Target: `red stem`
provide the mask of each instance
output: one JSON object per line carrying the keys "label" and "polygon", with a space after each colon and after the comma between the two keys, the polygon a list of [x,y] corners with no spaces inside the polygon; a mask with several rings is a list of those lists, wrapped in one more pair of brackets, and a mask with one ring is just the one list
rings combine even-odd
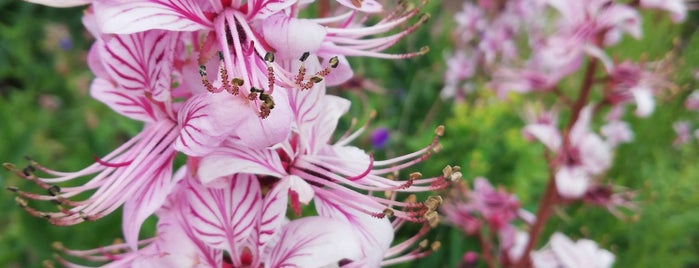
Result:
{"label": "red stem", "polygon": [[[555,176],[555,166],[552,162],[553,160],[546,158],[548,163],[550,176],[544,195],[540,201],[535,223],[532,227],[529,233],[529,239],[521,257],[514,267],[532,267],[530,253],[534,247],[555,206],[556,206],[559,200],[559,196],[556,189]],[[591,58],[586,69],[583,82],[580,89],[580,93],[576,101],[573,105],[570,119],[564,133],[564,148],[569,146],[569,135],[570,129],[574,126],[578,119],[581,111],[588,101],[590,93],[595,82],[594,78],[598,62],[597,58]]]}

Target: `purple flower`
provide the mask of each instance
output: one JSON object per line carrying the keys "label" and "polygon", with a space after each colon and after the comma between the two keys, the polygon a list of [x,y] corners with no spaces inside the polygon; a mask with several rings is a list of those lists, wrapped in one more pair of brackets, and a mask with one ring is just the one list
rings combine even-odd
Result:
{"label": "purple flower", "polygon": [[370,137],[372,145],[375,149],[382,149],[386,144],[389,140],[390,136],[390,132],[388,129],[384,128],[377,128],[373,130]]}

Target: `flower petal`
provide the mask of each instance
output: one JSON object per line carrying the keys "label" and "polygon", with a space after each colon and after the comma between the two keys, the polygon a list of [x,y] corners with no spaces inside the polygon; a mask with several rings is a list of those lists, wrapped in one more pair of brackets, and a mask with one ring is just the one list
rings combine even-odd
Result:
{"label": "flower petal", "polygon": [[169,99],[169,90],[171,85],[172,65],[176,33],[164,31],[149,31],[146,32],[128,35],[116,35],[108,37],[100,48],[99,53],[103,60],[104,66],[116,83],[121,87],[127,90],[144,90],[150,92],[155,100],[164,101]]}
{"label": "flower petal", "polygon": [[361,12],[370,13],[375,13],[383,11],[381,4],[374,0],[337,0],[337,2],[347,7]]}
{"label": "flower petal", "polygon": [[262,200],[259,182],[254,175],[239,174],[229,177],[226,188],[208,188],[193,180],[189,181],[187,197],[191,207],[192,217],[190,222],[195,234],[204,242],[214,248],[224,249],[230,254],[235,266],[239,267],[240,255],[242,250],[240,247],[254,229],[262,207]]}
{"label": "flower petal", "polygon": [[246,173],[262,175],[269,175],[281,177],[286,173],[278,154],[272,150],[264,149],[256,149],[248,148],[241,144],[235,143],[231,143],[205,156],[200,160],[199,167],[197,174],[202,183],[206,184],[218,178],[227,176],[238,173]]}
{"label": "flower petal", "polygon": [[560,195],[564,197],[573,199],[582,197],[582,196],[587,190],[590,184],[588,174],[580,167],[570,167],[566,166],[560,168],[555,177],[556,183],[557,188]]}
{"label": "flower petal", "polygon": [[394,238],[394,233],[393,228],[390,222],[387,218],[380,219],[359,211],[353,209],[345,208],[341,205],[333,203],[332,199],[326,198],[320,193],[315,200],[316,209],[320,215],[345,221],[354,227],[355,236],[359,238],[361,244],[364,257],[361,261],[361,265],[358,263],[353,263],[354,267],[378,267]]}
{"label": "flower petal", "polygon": [[301,56],[304,52],[316,53],[327,33],[324,27],[314,22],[304,19],[299,19],[287,16],[282,11],[264,20],[262,24],[262,31],[266,41],[271,46],[276,50],[276,56],[282,59],[295,59]]}
{"label": "flower petal", "polygon": [[[275,107],[267,118],[262,119],[256,115],[252,115],[244,116],[236,128],[235,132],[240,140],[248,147],[262,149],[286,140],[291,131],[292,120],[293,120],[288,101],[288,96],[284,90],[275,90],[272,95],[275,102]],[[248,107],[247,111],[252,111]],[[239,113],[244,115],[244,112]]]}
{"label": "flower petal", "polygon": [[117,34],[127,34],[145,31],[155,29],[159,29],[173,31],[194,31],[212,28],[212,23],[203,12],[209,8],[207,1],[187,0],[113,0],[111,1],[94,1],[93,6],[103,32]]}
{"label": "flower petal", "polygon": [[90,87],[90,93],[92,97],[102,102],[118,113],[133,119],[145,122],[154,122],[165,116],[156,106],[143,95],[143,92],[134,92],[123,90],[120,88],[115,87],[115,85],[109,81],[98,77],[94,79]]}
{"label": "flower petal", "polygon": [[180,135],[175,144],[175,149],[184,153],[190,156],[202,156],[214,150],[223,140],[227,138],[236,127],[247,117],[257,117],[243,102],[240,98],[227,94],[216,94],[204,93],[190,98],[180,110],[178,116],[178,122],[181,127]]}
{"label": "flower petal", "polygon": [[359,242],[354,234],[353,229],[350,225],[342,221],[324,217],[316,216],[295,220],[284,226],[279,241],[270,252],[269,259],[265,264],[265,267],[322,267],[328,265],[335,265],[342,260],[354,260],[360,258],[362,253]]}
{"label": "flower petal", "polygon": [[89,4],[92,0],[24,0],[27,2],[33,3],[40,4],[53,7],[72,7],[76,6]]}
{"label": "flower petal", "polygon": [[175,154],[162,160],[164,160],[155,172],[151,174],[147,182],[142,184],[140,188],[124,203],[123,212],[123,221],[122,226],[125,240],[133,250],[138,250],[138,236],[141,226],[145,220],[163,205],[174,186],[173,181],[176,181],[183,177],[186,171],[185,169],[180,169],[173,180],[172,169],[172,164]]}

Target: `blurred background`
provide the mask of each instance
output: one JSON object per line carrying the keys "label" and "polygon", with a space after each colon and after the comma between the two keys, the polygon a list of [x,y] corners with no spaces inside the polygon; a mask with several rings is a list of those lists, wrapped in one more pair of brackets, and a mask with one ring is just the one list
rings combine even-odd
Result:
{"label": "blurred background", "polygon": [[[444,83],[445,57],[451,49],[452,12],[461,6],[458,1],[432,1],[427,8],[433,19],[393,48],[393,52],[416,51],[427,44],[431,50],[426,56],[404,60],[350,59],[357,75],[350,83],[329,91],[353,100],[353,107],[340,126],[339,136],[348,126],[353,117],[365,122],[371,109],[379,114],[355,145],[374,153],[376,159],[398,156],[422,148],[430,142],[436,125],[446,124],[446,135],[442,138],[443,151],[409,171],[419,171],[426,175],[437,175],[445,165],[460,165],[466,181],[483,176],[515,193],[527,209],[534,212],[548,176],[542,156],[543,146],[525,141],[520,132],[523,125],[520,97],[501,102],[484,89],[458,104],[438,98]],[[617,256],[616,267],[699,267],[699,143],[695,140],[679,148],[672,145],[675,138],[672,123],[687,119],[694,128],[699,127],[698,114],[686,111],[683,105],[684,98],[698,86],[694,74],[699,66],[699,34],[695,33],[699,14],[693,11],[685,25],[672,25],[664,14],[644,13],[644,39],[640,42],[627,38],[609,53],[622,58],[644,56],[651,60],[660,58],[679,41],[685,45],[677,51],[679,60],[671,76],[680,90],[658,100],[656,112],[648,119],[627,118],[635,134],[634,143],[621,145],[615,153],[614,167],[606,174],[610,181],[636,191],[641,209],[626,219],[616,218],[602,208],[580,205],[557,210],[540,242],[544,243],[554,230],[560,230],[574,238],[591,238]],[[85,56],[92,40],[81,24],[82,8],[57,9],[11,0],[0,0],[0,161],[26,166],[26,155],[55,170],[74,171],[91,164],[94,156],[105,155],[138,132],[140,125],[111,111],[104,105],[90,98],[88,90],[92,77],[85,62]],[[1,191],[0,196],[0,267],[41,267],[53,258],[52,242],[61,241],[68,248],[85,249],[108,245],[121,237],[121,215],[116,213],[100,220],[69,227],[51,226],[46,220],[31,217],[16,205],[13,192]],[[457,267],[465,251],[478,249],[477,240],[464,237],[460,230],[444,225],[432,231],[428,238],[442,242],[442,248],[431,256],[399,267]],[[41,189],[4,170],[0,170],[0,184],[36,192]],[[150,219],[144,226],[141,237],[152,236],[156,220]],[[52,205],[33,202],[32,206],[52,210]],[[415,229],[406,228],[398,236],[413,233]]]}

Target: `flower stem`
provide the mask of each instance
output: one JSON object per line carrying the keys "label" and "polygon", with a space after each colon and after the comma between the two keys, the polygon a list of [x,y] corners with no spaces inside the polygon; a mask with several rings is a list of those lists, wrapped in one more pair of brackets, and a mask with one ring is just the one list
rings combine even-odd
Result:
{"label": "flower stem", "polygon": [[[550,177],[543,196],[539,204],[539,208],[536,216],[536,220],[529,233],[529,239],[520,259],[514,267],[532,267],[530,253],[534,247],[540,235],[554,208],[557,204],[559,197],[556,188],[555,176],[556,172],[556,166],[552,163],[552,159],[545,157],[547,160]],[[595,58],[591,58],[586,68],[583,80],[578,97],[573,105],[570,119],[564,133],[564,147],[569,147],[569,139],[570,130],[575,124],[579,117],[581,111],[588,101],[592,88],[595,83],[595,74],[599,61]]]}

